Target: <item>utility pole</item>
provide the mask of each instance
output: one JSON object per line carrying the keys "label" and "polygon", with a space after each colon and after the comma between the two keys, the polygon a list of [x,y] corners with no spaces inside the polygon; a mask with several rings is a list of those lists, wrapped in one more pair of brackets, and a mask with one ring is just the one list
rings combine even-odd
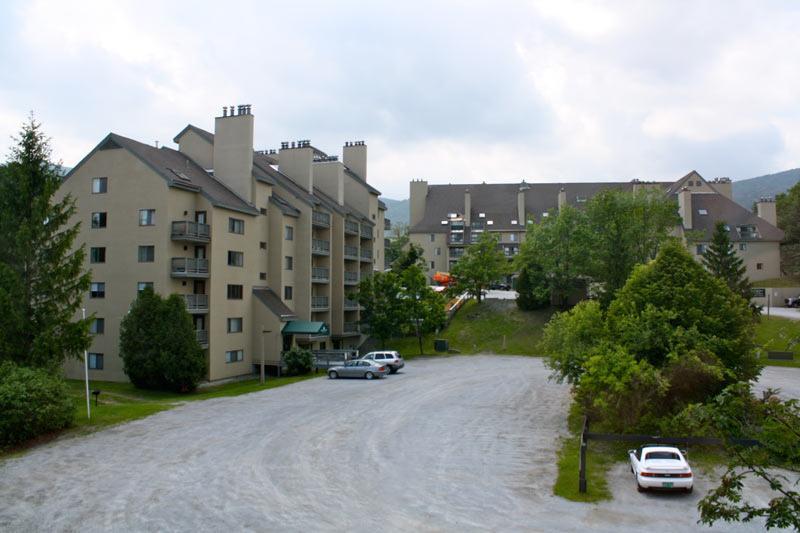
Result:
{"label": "utility pole", "polygon": [[260,382],[262,385],[265,381],[265,334],[272,332],[263,328],[265,327],[262,324],[262,334],[261,338],[262,342],[261,358],[260,373]]}
{"label": "utility pole", "polygon": [[[88,350],[84,350],[84,359],[85,381],[85,390],[87,410],[87,418],[90,419],[91,417],[90,399],[89,392],[88,363]],[[85,308],[82,308],[82,317],[84,321],[86,318],[86,312]]]}

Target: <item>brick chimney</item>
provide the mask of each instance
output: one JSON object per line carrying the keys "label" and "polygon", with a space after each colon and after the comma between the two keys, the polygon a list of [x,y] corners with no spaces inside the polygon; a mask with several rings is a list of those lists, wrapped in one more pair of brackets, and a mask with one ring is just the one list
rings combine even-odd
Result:
{"label": "brick chimney", "polygon": [[254,121],[250,105],[238,105],[238,114],[234,114],[234,109],[232,105],[228,114],[226,109],[222,117],[215,117],[215,129],[213,153],[214,176],[232,189],[248,202],[253,202],[252,193],[253,186],[252,179],[253,155]]}

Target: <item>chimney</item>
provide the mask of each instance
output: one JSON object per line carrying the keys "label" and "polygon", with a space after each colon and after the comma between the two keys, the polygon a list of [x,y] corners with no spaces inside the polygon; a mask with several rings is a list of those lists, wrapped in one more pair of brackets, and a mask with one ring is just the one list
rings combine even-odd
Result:
{"label": "chimney", "polygon": [[777,221],[776,204],[773,198],[769,197],[761,197],[756,205],[757,209],[757,216],[777,227]]}
{"label": "chimney", "polygon": [[367,181],[367,147],[364,141],[353,141],[349,142],[346,142],[343,148],[343,163],[346,166],[359,176],[365,181]]}
{"label": "chimney", "polygon": [[566,192],[564,187],[562,187],[559,192],[558,195],[558,208],[559,210],[567,204],[567,197]]}
{"label": "chimney", "polygon": [[426,202],[428,190],[428,185],[427,181],[421,180],[412,180],[410,183],[410,213],[409,226],[412,228],[421,221],[424,216],[426,209]]}
{"label": "chimney", "polygon": [[471,222],[471,195],[469,187],[466,187],[464,195],[464,222],[466,227],[469,227]]}
{"label": "chimney", "polygon": [[518,224],[525,228],[527,227],[525,216],[525,192],[531,188],[523,181],[517,192],[517,218]]}
{"label": "chimney", "polygon": [[718,177],[711,182],[712,186],[715,190],[729,199],[733,200],[732,193],[732,182],[730,178],[726,177]]}
{"label": "chimney", "polygon": [[678,194],[679,214],[683,222],[684,229],[692,230],[692,203],[691,192],[687,187],[683,187]]}
{"label": "chimney", "polygon": [[240,112],[238,116],[233,116],[233,106],[231,106],[231,113],[225,116],[215,118],[215,131],[213,151],[213,158],[214,176],[237,193],[248,202],[253,202],[252,191],[253,143],[254,131],[254,117],[249,112],[249,106],[239,106]]}
{"label": "chimney", "polygon": [[285,174],[300,186],[310,193],[313,193],[314,182],[312,165],[313,161],[313,149],[309,141],[305,140],[290,143],[286,142],[281,143],[281,147],[278,158],[279,162],[279,171]]}

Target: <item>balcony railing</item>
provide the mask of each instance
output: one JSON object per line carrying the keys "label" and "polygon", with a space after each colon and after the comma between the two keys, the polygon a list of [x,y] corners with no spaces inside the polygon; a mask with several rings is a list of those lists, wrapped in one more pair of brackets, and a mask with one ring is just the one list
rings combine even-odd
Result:
{"label": "balcony railing", "polygon": [[344,302],[344,309],[347,310],[358,310],[360,306],[357,300],[349,299],[345,299]]}
{"label": "balcony railing", "polygon": [[350,234],[357,235],[359,234],[359,224],[356,222],[348,220],[346,220],[345,223],[345,232]]}
{"label": "balcony railing", "polygon": [[360,253],[360,257],[362,261],[371,261],[372,259],[372,250],[370,249],[361,249]]}
{"label": "balcony railing", "polygon": [[449,249],[449,257],[452,259],[457,259],[463,256],[465,252],[463,248],[453,248]]}
{"label": "balcony railing", "polygon": [[328,282],[330,278],[329,275],[330,270],[328,268],[316,267],[312,267],[312,280],[316,282]]}
{"label": "balcony railing", "polygon": [[358,322],[344,322],[343,325],[343,333],[359,333],[359,327]]}
{"label": "balcony railing", "polygon": [[180,258],[171,258],[171,273],[172,277],[183,278],[209,278],[209,264],[208,259],[202,258],[189,258],[184,257]]}
{"label": "balcony railing", "polygon": [[314,211],[312,214],[312,224],[317,226],[324,227],[330,227],[330,214],[322,212]]}
{"label": "balcony railing", "polygon": [[196,330],[196,339],[198,343],[202,346],[208,346],[208,331],[206,330]]}
{"label": "balcony railing", "polygon": [[171,238],[178,241],[201,242],[210,242],[210,225],[191,221],[173,221],[171,228]]}
{"label": "balcony railing", "polygon": [[330,241],[326,240],[316,239],[312,239],[312,253],[319,255],[330,255]]}
{"label": "balcony railing", "polygon": [[344,255],[346,259],[353,259],[357,260],[359,258],[359,254],[358,247],[345,245],[344,248]]}
{"label": "balcony railing", "polygon": [[184,294],[182,296],[185,302],[186,308],[189,313],[207,313],[209,309],[209,299],[207,294]]}
{"label": "balcony railing", "polygon": [[359,283],[359,273],[354,271],[344,271],[344,280],[345,284],[349,284],[351,285]]}
{"label": "balcony railing", "polygon": [[362,225],[360,231],[360,237],[368,239],[372,239],[373,235],[373,228],[370,226],[366,225]]}
{"label": "balcony railing", "polygon": [[312,296],[312,302],[311,304],[312,310],[327,310],[329,306],[329,298],[326,296]]}
{"label": "balcony railing", "polygon": [[389,219],[384,219],[384,230],[386,231],[390,231],[391,229],[391,220]]}

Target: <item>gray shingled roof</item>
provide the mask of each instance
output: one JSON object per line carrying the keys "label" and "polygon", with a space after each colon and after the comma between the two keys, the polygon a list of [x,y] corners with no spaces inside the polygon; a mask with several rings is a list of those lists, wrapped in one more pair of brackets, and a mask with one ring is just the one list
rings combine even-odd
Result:
{"label": "gray shingled roof", "polygon": [[367,181],[358,174],[349,168],[350,167],[345,166],[345,173],[347,174],[366,187],[370,193],[377,195],[381,195],[380,191],[368,184]]}
{"label": "gray shingled roof", "polygon": [[300,216],[300,211],[290,204],[290,203],[280,196],[273,192],[269,199],[269,201],[275,205],[280,211],[286,215],[291,216],[296,218]]}
{"label": "gray shingled roof", "polygon": [[[692,231],[702,232],[701,240],[710,241],[714,231],[714,227],[717,221],[723,221],[730,227],[729,236],[732,242],[757,241],[782,241],[784,237],[784,232],[775,226],[723,195],[718,193],[692,193],[691,197],[692,219]],[[745,225],[753,225],[757,227],[760,238],[748,237],[742,238],[735,227]],[[709,214],[705,215],[699,214],[699,210],[704,210]]]}
{"label": "gray shingled roof", "polygon": [[267,287],[253,287],[253,295],[261,302],[275,315],[282,321],[289,321],[297,318],[296,314],[284,304],[284,303],[273,290]]}
{"label": "gray shingled roof", "polygon": [[214,134],[195,126],[189,123],[186,127],[173,138],[173,142],[178,143],[180,139],[186,132],[190,131],[194,132],[209,142],[213,144],[214,140]]}

